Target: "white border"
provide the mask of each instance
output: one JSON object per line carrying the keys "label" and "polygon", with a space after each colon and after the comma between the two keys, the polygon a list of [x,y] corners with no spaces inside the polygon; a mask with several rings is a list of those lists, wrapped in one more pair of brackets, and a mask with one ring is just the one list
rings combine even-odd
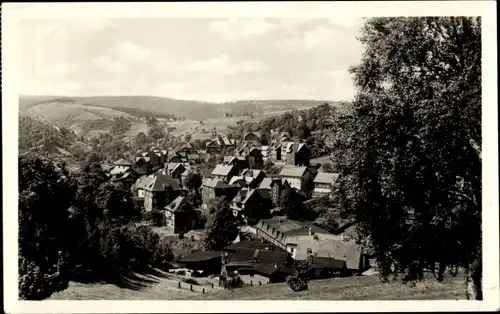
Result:
{"label": "white border", "polygon": [[[3,3],[2,8],[2,105],[3,154],[4,288],[5,313],[52,313],[153,312],[157,313],[166,312],[269,312],[368,311],[499,310],[499,260],[498,223],[499,219],[498,192],[497,85],[496,36],[496,1],[451,1],[359,2],[306,2],[192,3],[89,3],[39,4]],[[482,16],[483,30],[483,64],[482,68],[483,82],[483,186],[484,298],[484,302],[463,301],[219,301],[17,301],[17,187],[17,148],[18,120],[17,116],[18,90],[18,19],[23,18],[156,18],[260,17],[331,18],[350,16],[444,16]]]}

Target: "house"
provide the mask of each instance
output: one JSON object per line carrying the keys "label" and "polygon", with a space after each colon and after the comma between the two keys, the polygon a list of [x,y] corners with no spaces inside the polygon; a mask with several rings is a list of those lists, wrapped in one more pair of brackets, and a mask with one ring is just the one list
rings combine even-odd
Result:
{"label": "house", "polygon": [[309,171],[307,167],[304,166],[300,167],[287,165],[280,171],[279,176],[284,184],[286,180],[292,188],[299,190],[303,190],[305,185],[305,180],[307,172]]}
{"label": "house", "polygon": [[179,263],[182,267],[194,270],[200,272],[202,272],[202,276],[207,276],[211,274],[220,274],[222,267],[222,252],[214,251],[196,251],[179,259]]}
{"label": "house", "polygon": [[196,216],[196,212],[190,203],[186,201],[185,197],[179,195],[175,200],[165,207],[166,228],[170,231],[176,234],[181,233],[185,233],[193,229]]}
{"label": "house", "polygon": [[159,173],[152,176],[151,180],[148,181],[144,189],[144,206],[146,211],[157,210],[163,210],[166,204],[173,200],[178,196],[182,190],[177,180],[169,175],[163,173]]}
{"label": "house", "polygon": [[232,199],[236,194],[238,190],[236,187],[231,186],[219,179],[211,178],[207,178],[203,180],[202,187],[202,202],[205,209],[211,200],[225,195],[228,199]]}
{"label": "house", "polygon": [[261,140],[261,136],[260,132],[247,132],[243,135],[242,140],[242,142],[246,143],[250,143],[253,144],[254,147],[259,147],[262,145]]}
{"label": "house", "polygon": [[229,182],[232,177],[233,176],[238,174],[237,170],[234,166],[230,165],[226,165],[218,164],[214,170],[212,171],[211,176],[216,179],[219,179],[227,183]]}
{"label": "house", "polygon": [[242,171],[240,178],[244,181],[245,185],[246,186],[253,189],[258,187],[262,181],[266,176],[264,172],[262,170],[256,169],[246,169]]}
{"label": "house", "polygon": [[246,158],[242,156],[224,156],[223,161],[224,164],[227,165],[231,165],[235,167],[237,171],[238,174],[246,168],[248,167],[248,162]]}
{"label": "house", "polygon": [[213,155],[211,154],[219,155],[223,153],[223,151],[227,152],[232,151],[236,148],[236,142],[234,139],[230,139],[225,136],[218,135],[215,129],[212,132],[212,139],[206,143],[206,149],[207,153]]}
{"label": "house", "polygon": [[247,219],[251,225],[253,221],[257,221],[264,218],[268,218],[270,214],[270,211],[273,206],[270,194],[266,189],[253,189],[249,190],[245,189],[241,189],[234,199],[230,207],[233,211],[233,214],[238,217],[243,217]]}
{"label": "house", "polygon": [[151,168],[155,169],[162,168],[164,164],[167,160],[167,150],[162,150],[155,148],[151,149],[147,151],[138,150],[136,154],[134,161],[136,167],[146,168],[145,164],[149,164]]}
{"label": "house", "polygon": [[113,175],[110,180],[114,187],[128,192],[131,191],[131,188],[137,180],[138,176],[137,172],[132,169],[133,168],[129,168],[123,173],[121,173]]}
{"label": "house", "polygon": [[114,162],[114,166],[112,170],[110,171],[110,175],[112,176],[124,174],[126,171],[132,167],[132,164],[126,160],[122,158]]}
{"label": "house", "polygon": [[275,207],[279,207],[279,200],[283,186],[282,182],[280,178],[270,178],[264,177],[259,187],[259,189],[265,189],[269,191],[270,193],[272,202]]}
{"label": "house", "polygon": [[144,201],[145,193],[145,189],[146,187],[150,182],[153,178],[153,175],[144,175],[142,176],[136,180],[135,184],[133,185],[131,189],[133,194],[133,197],[138,198]]}
{"label": "house", "polygon": [[180,163],[174,163],[170,162],[166,164],[166,170],[167,174],[171,176],[175,179],[181,180],[181,175],[185,172],[187,168],[184,164]]}
{"label": "house", "polygon": [[305,275],[310,279],[325,279],[335,277],[343,277],[348,275],[349,273],[346,262],[342,260],[326,257],[320,257],[310,256],[308,260],[312,266],[308,273]]}
{"label": "house", "polygon": [[327,257],[345,261],[347,269],[350,273],[359,273],[369,268],[368,259],[362,252],[353,239],[346,240],[342,235],[334,235],[321,228],[317,227],[311,222],[296,221],[285,218],[274,217],[270,219],[263,219],[255,226],[257,237],[272,243],[284,249],[291,253],[293,258],[297,260],[307,260],[310,256],[317,257]]}
{"label": "house", "polygon": [[309,166],[310,162],[310,158],[311,152],[308,146],[304,143],[300,143],[296,141],[294,142],[282,142],[281,145],[282,160],[286,162],[286,164],[294,166]]}
{"label": "house", "polygon": [[334,184],[338,178],[339,174],[335,173],[332,173],[318,172],[313,182],[314,184],[314,188],[312,196],[314,197],[331,196],[333,189]]}
{"label": "house", "polygon": [[223,271],[238,271],[239,274],[253,276],[257,274],[266,278],[269,283],[286,282],[286,277],[294,272],[293,265],[293,260],[290,253],[279,249],[269,249],[269,246],[262,249],[257,248],[251,245],[247,246],[237,246],[231,245],[224,248]]}
{"label": "house", "polygon": [[263,169],[264,163],[264,162],[261,150],[253,146],[245,156],[247,160],[248,166],[249,168],[256,169]]}

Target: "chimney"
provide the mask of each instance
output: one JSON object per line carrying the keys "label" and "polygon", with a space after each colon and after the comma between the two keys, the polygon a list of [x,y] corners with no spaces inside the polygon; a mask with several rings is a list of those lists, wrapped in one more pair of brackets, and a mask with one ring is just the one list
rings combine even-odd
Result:
{"label": "chimney", "polygon": [[274,268],[278,268],[278,266],[275,262],[274,267]]}
{"label": "chimney", "polygon": [[309,228],[309,236],[312,236],[312,228]]}
{"label": "chimney", "polygon": [[264,244],[264,239],[263,238],[260,239],[262,244],[263,242]]}

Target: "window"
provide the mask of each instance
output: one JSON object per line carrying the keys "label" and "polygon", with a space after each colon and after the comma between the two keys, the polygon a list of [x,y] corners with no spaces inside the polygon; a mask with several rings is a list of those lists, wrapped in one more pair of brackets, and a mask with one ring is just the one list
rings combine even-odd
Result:
{"label": "window", "polygon": [[294,253],[294,248],[292,246],[290,249],[291,254],[292,253]]}
{"label": "window", "polygon": [[307,255],[312,255],[312,249],[308,248],[307,251]]}

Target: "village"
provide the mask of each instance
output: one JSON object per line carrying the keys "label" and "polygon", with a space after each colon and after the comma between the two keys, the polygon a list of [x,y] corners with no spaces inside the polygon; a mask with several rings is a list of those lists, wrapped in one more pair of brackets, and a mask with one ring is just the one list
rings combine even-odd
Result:
{"label": "village", "polygon": [[[162,211],[162,227],[157,228],[161,233],[198,240],[204,229],[196,230],[196,210],[206,210],[212,200],[222,197],[230,203],[232,214],[242,222],[238,234],[232,244],[219,251],[198,251],[182,258],[176,266],[184,273],[199,277],[225,276],[229,273],[241,275],[245,284],[257,284],[254,276],[260,276],[259,284],[285,282],[287,277],[296,273],[295,264],[305,261],[309,263],[308,278],[319,279],[366,274],[370,266],[368,257],[362,254],[355,241],[354,226],[351,220],[344,220],[335,233],[328,232],[311,221],[294,220],[282,215],[279,204],[284,189],[292,189],[307,196],[305,203],[310,203],[316,200],[332,197],[338,175],[320,163],[311,162],[309,147],[302,141],[284,132],[272,132],[268,145],[262,145],[259,132],[246,132],[239,142],[221,135],[214,128],[211,141],[206,142],[206,150],[195,150],[188,142],[176,151],[155,147],[147,151],[138,151],[134,160],[119,159],[113,165],[102,164],[115,187],[132,192],[135,203],[141,204],[145,212]],[[187,200],[188,189],[185,178],[196,172],[203,180],[197,192],[201,195],[201,204],[194,204]],[[211,169],[202,167],[211,156],[223,161]],[[281,170],[277,173],[270,173],[263,168],[270,162]],[[311,191],[306,191],[307,177],[313,178]]]}

